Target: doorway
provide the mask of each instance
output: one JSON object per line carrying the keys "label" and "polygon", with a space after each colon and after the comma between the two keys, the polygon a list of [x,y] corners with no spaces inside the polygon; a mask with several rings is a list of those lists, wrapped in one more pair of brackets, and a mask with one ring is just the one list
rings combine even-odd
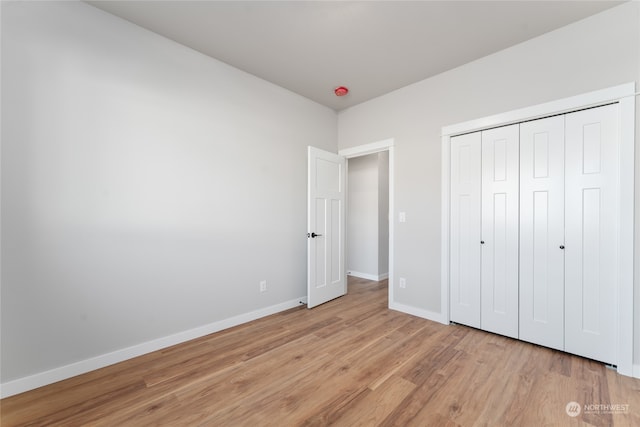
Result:
{"label": "doorway", "polygon": [[394,154],[393,139],[381,141],[340,151],[339,154],[347,159],[347,202],[346,265],[349,282],[356,278],[377,281],[388,280],[388,306],[393,303],[393,198],[393,164]]}
{"label": "doorway", "polygon": [[389,195],[388,152],[385,151],[352,158],[347,161],[347,236],[347,274],[359,278],[378,281],[388,278],[389,268],[388,258],[389,234]]}

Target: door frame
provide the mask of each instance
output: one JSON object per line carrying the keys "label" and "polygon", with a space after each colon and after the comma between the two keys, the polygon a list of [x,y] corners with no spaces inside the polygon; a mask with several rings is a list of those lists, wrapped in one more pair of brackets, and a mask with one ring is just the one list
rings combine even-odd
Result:
{"label": "door frame", "polygon": [[[348,159],[381,152],[387,151],[389,155],[389,220],[389,266],[388,289],[388,308],[393,307],[394,297],[393,287],[394,279],[394,211],[394,190],[395,186],[394,169],[394,139],[390,138],[354,147],[339,150],[338,154]],[[349,195],[347,190],[347,217],[349,209]],[[347,167],[346,176],[348,176],[348,160]]]}
{"label": "door frame", "polygon": [[449,303],[449,270],[450,254],[449,250],[450,158],[450,138],[453,136],[555,115],[617,102],[619,106],[620,151],[619,156],[620,175],[619,200],[618,260],[620,275],[617,286],[617,316],[618,320],[617,341],[617,372],[623,375],[640,378],[640,366],[633,366],[634,332],[633,280],[634,248],[634,218],[635,104],[635,82],[628,83],[516,110],[443,127],[441,134],[441,174],[441,306],[442,316],[446,323],[450,322]]}

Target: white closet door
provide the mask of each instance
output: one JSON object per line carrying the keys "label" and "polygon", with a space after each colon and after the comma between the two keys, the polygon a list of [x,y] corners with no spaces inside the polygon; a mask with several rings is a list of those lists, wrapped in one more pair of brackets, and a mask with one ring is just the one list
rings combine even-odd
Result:
{"label": "white closet door", "polygon": [[617,359],[616,346],[616,311],[618,271],[617,243],[619,219],[618,180],[619,176],[618,157],[618,104],[566,114],[566,168],[565,293],[565,351],[608,363],[615,364]]}
{"label": "white closet door", "polygon": [[478,328],[480,327],[480,270],[481,210],[480,205],[481,183],[481,137],[479,132],[451,138],[451,222],[450,239],[450,317],[452,321]]}
{"label": "white closet door", "polygon": [[519,218],[518,214],[519,148],[519,133],[517,124],[482,132],[482,230],[481,281],[481,329],[516,338],[518,337],[518,228]]}
{"label": "white closet door", "polygon": [[520,124],[520,250],[519,339],[561,350],[564,350],[564,252],[562,248],[564,244],[564,116],[556,116]]}

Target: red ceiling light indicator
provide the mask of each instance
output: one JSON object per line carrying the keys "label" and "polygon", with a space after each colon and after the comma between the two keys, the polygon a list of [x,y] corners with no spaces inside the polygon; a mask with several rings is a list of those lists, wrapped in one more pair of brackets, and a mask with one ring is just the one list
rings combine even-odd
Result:
{"label": "red ceiling light indicator", "polygon": [[340,86],[334,89],[334,92],[336,96],[340,97],[344,96],[348,94],[349,90],[347,87],[344,86]]}

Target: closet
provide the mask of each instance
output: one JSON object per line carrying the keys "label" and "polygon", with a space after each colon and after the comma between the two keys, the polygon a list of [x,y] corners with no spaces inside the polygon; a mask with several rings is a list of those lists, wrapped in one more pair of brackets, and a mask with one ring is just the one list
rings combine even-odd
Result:
{"label": "closet", "polygon": [[457,136],[450,138],[450,308],[451,321],[609,363],[616,364],[618,255],[619,223],[619,162],[618,103]]}

